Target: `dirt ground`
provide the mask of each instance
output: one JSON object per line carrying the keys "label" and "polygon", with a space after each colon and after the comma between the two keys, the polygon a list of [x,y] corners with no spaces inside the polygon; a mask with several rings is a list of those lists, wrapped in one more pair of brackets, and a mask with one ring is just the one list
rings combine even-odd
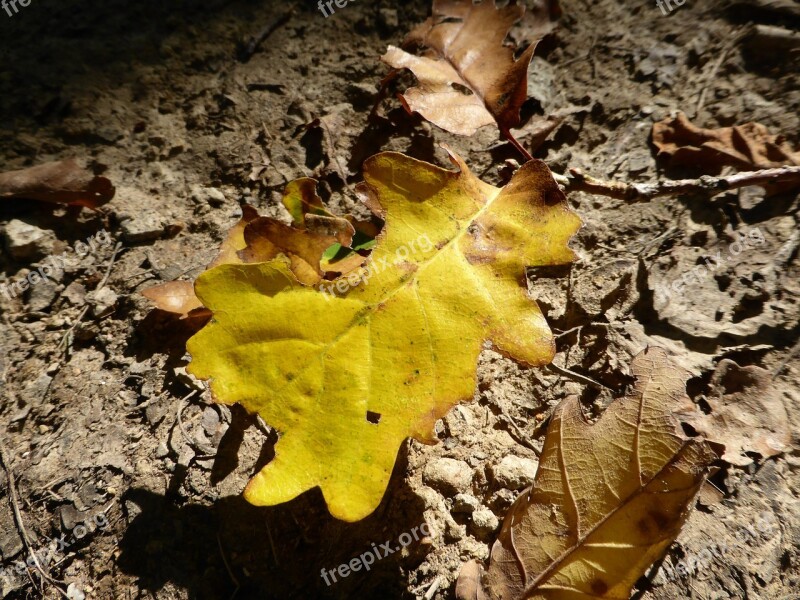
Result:
{"label": "dirt ground", "polygon": [[[0,11],[0,172],[76,155],[117,185],[116,199],[96,213],[26,202],[4,202],[0,210],[0,284],[19,279],[47,257],[68,251],[105,228],[114,239],[73,260],[56,281],[43,281],[18,298],[0,297],[0,438],[8,453],[0,484],[0,599],[64,597],[36,573],[12,568],[27,556],[11,506],[17,505],[32,546],[49,558],[45,567],[72,599],[451,598],[461,563],[486,558],[507,508],[534,477],[548,411],[567,395],[578,394],[592,417],[627,389],[630,358],[648,345],[664,346],[693,376],[687,390],[698,403],[715,392],[711,374],[722,358],[769,369],[793,432],[800,430],[800,276],[797,193],[768,198],[752,188],[707,198],[667,198],[636,204],[578,193],[569,198],[585,224],[572,244],[580,259],[569,269],[530,271],[530,288],[559,338],[555,367],[527,370],[487,349],[480,358],[476,395],[438,423],[439,445],[405,444],[381,507],[362,523],[346,524],[331,518],[318,491],[273,508],[254,508],[240,497],[248,478],[274,455],[275,433],[243,412],[211,405],[209,394],[185,373],[187,326],[154,311],[138,291],[157,282],[194,278],[210,262],[245,201],[267,215],[286,217],[279,200],[286,182],[305,175],[317,178],[328,206],[342,212],[354,210],[362,160],[381,150],[396,150],[447,166],[440,142],[449,143],[482,178],[498,186],[508,179],[506,163],[520,158],[489,126],[470,139],[449,135],[406,113],[391,96],[370,120],[378,83],[387,71],[377,58],[430,12],[426,1],[358,0],[325,19],[311,1],[299,3],[286,19],[289,2],[247,1],[34,2],[11,17]],[[650,1],[564,0],[560,28],[540,45],[531,66],[525,118],[578,107],[536,153],[557,173],[574,166],[602,178],[641,182],[693,174],[663,168],[649,140],[651,124],[681,109],[701,127],[719,127],[756,120],[799,145],[800,91],[797,56],[756,47],[746,37],[753,22],[800,29],[796,16],[743,4],[689,0],[666,16]],[[700,502],[663,564],[639,581],[635,598],[800,598],[800,451],[796,444],[780,456],[739,467],[724,464],[712,480],[724,497],[718,502]],[[329,586],[319,574],[425,523],[432,534]],[[696,265],[699,255],[730,254],[724,269],[667,298],[654,292]],[[728,544],[688,576],[672,576],[666,566]],[[765,242],[734,254],[735,235],[758,229]],[[34,239],[24,252],[10,250],[12,232],[27,224]],[[247,57],[247,40],[273,24],[273,32]],[[526,39],[524,22],[511,33],[516,42]],[[16,503],[6,474],[14,474]]]}

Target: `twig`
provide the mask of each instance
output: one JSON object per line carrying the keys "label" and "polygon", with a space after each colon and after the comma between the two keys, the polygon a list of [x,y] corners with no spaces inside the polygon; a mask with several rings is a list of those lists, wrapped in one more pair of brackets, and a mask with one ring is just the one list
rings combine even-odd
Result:
{"label": "twig", "polygon": [[295,4],[293,3],[280,15],[268,23],[256,36],[252,36],[248,39],[242,42],[238,50],[238,57],[241,62],[248,62],[256,52],[261,44],[275,31],[284,24],[289,21],[294,12]]}
{"label": "twig", "polygon": [[424,596],[422,600],[431,600],[435,594],[438,590],[441,584],[441,576],[437,576],[432,583],[430,587]]}
{"label": "twig", "polygon": [[500,422],[504,423],[510,427],[508,431],[509,435],[518,443],[533,451],[537,457],[541,457],[541,450],[536,447],[528,440],[526,435],[511,418],[506,415],[500,414],[499,417]]}
{"label": "twig", "polygon": [[706,78],[701,91],[696,105],[694,114],[696,119],[704,105],[707,92],[712,82],[715,78],[717,73],[726,59],[731,50],[745,37],[747,31],[741,30],[735,34],[723,48],[717,60],[713,65]]}
{"label": "twig", "polygon": [[726,176],[714,177],[705,175],[697,179],[669,180],[652,183],[630,183],[614,181],[603,181],[584,174],[579,169],[571,168],[567,175],[554,174],[555,179],[566,193],[579,191],[624,200],[631,203],[648,201],[656,197],[686,194],[699,194],[711,196],[729,190],[750,186],[763,186],[769,184],[792,182],[800,183],[800,166],[785,166],[777,168],[738,173]]}
{"label": "twig", "polygon": [[9,491],[9,497],[11,502],[13,514],[22,540],[28,553],[33,561],[34,565],[44,581],[46,581],[52,585],[66,598],[68,598],[67,594],[59,586],[57,581],[51,577],[41,564],[26,530],[19,506],[19,498],[14,477],[14,475],[5,445],[0,441],[0,461],[5,469],[7,474]]}
{"label": "twig", "polygon": [[547,365],[547,368],[555,371],[560,374],[574,379],[585,384],[603,388],[612,391],[610,388],[595,380],[589,377],[552,363]]}
{"label": "twig", "polygon": [[[89,309],[89,305],[86,304],[77,318],[75,322],[64,334],[57,347],[60,350],[70,348],[72,341],[72,336],[75,329],[82,321]],[[104,287],[108,281],[114,263],[117,255],[122,247],[121,242],[118,242],[115,247],[109,260],[107,266],[104,276],[96,290],[98,290]]]}

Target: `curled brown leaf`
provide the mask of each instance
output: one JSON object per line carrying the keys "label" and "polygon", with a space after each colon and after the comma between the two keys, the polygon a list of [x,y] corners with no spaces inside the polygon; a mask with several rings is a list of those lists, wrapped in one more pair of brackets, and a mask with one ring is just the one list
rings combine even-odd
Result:
{"label": "curled brown leaf", "polygon": [[90,171],[81,166],[75,158],[46,163],[25,169],[0,173],[0,199],[28,199],[63,204],[82,206],[94,209],[107,203],[114,197],[115,189],[108,178],[96,176]]}

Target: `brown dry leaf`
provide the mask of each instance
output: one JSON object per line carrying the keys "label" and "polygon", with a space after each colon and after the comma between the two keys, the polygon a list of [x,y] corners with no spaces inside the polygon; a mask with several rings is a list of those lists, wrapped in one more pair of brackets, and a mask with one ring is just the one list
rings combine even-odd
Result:
{"label": "brown dry leaf", "polygon": [[154,303],[157,309],[180,315],[184,318],[188,317],[192,318],[206,316],[210,316],[210,312],[205,309],[195,294],[193,281],[171,281],[144,289],[141,294]]}
{"label": "brown dry leaf", "polygon": [[290,269],[298,280],[307,285],[314,285],[322,279],[323,274],[321,263],[323,253],[336,242],[346,247],[350,246],[354,232],[352,225],[345,219],[334,217],[306,215],[307,229],[298,229],[284,224],[272,218],[261,217],[248,224],[244,233],[247,247],[238,254],[244,263],[266,262],[282,253],[290,259]]}
{"label": "brown dry leaf", "polygon": [[[316,181],[309,178],[303,178],[290,182],[286,187],[283,202],[293,219],[293,224],[289,226],[274,219],[260,216],[254,207],[247,205],[242,205],[242,216],[238,223],[232,227],[221,247],[219,255],[206,269],[210,269],[220,265],[266,262],[282,254],[289,258],[292,272],[301,283],[312,285],[319,282],[323,276],[322,259],[323,253],[335,243],[349,248],[356,230],[351,221],[362,227],[355,219],[337,217],[326,210],[316,191]],[[152,301],[158,309],[185,317],[207,316],[208,312],[194,293],[193,283],[186,281],[174,281],[153,286],[142,291],[142,295]],[[356,254],[357,259],[350,258],[334,263],[325,262],[326,270],[342,273],[342,267],[357,269],[366,259]]]}
{"label": "brown dry leaf", "polygon": [[637,380],[631,394],[612,403],[594,426],[586,423],[577,398],[566,399],[556,408],[545,441],[541,460],[534,485],[519,497],[506,516],[499,538],[492,549],[489,567],[477,589],[468,582],[478,580],[474,566],[467,568],[461,590],[462,598],[577,600],[583,598],[629,599],[633,585],[649,566],[659,559],[677,536],[707,475],[707,468],[716,457],[704,441],[684,435],[676,415],[694,409],[684,390],[689,374],[672,363],[663,349],[650,347],[633,359],[631,369]]}
{"label": "brown dry leaf", "polygon": [[473,135],[478,128],[496,122],[504,136],[511,137],[510,129],[520,123],[520,109],[527,96],[527,70],[538,40],[552,30],[551,17],[556,10],[557,2],[547,3],[550,10],[536,13],[539,36],[515,61],[515,49],[503,44],[512,25],[521,19],[525,11],[524,6],[512,3],[498,8],[493,0],[488,0],[475,4],[470,0],[434,0],[431,17],[412,31],[404,41],[403,47],[423,47],[421,57],[391,45],[381,60],[396,69],[410,69],[420,84],[407,90],[401,97],[407,110],[421,114],[425,119],[450,132],[462,135]]}
{"label": "brown dry leaf", "polygon": [[[157,309],[186,318],[205,317],[210,314],[204,307],[195,294],[193,281],[169,281],[141,290],[142,295],[153,303]],[[209,269],[222,264],[237,263],[242,262],[237,253],[245,248],[244,230],[248,223],[259,217],[255,208],[245,204],[242,208],[242,217],[229,231],[221,246],[219,256],[206,268]]]}
{"label": "brown dry leaf", "polygon": [[780,396],[780,392],[773,384],[771,372],[756,366],[741,367],[731,360],[725,359],[720,362],[712,378],[712,384],[715,394],[706,400],[711,408],[711,414],[695,414],[685,420],[710,441],[723,445],[725,449],[722,459],[730,464],[743,467],[752,464],[754,460],[746,453],[756,453],[765,458],[779,455],[789,449],[791,442],[788,414]]}
{"label": "brown dry leaf", "polygon": [[704,129],[694,126],[682,112],[673,119],[668,119],[655,123],[652,130],[653,142],[659,151],[659,156],[668,156],[672,164],[701,168],[709,174],[718,174],[724,166],[731,166],[741,170],[755,170],[773,168],[788,165],[800,165],[800,152],[793,149],[782,135],[772,135],[764,125],[752,122],[741,125],[716,129]]}
{"label": "brown dry leaf", "polygon": [[259,216],[257,210],[250,205],[244,204],[242,207],[242,216],[238,223],[231,228],[221,246],[220,252],[217,258],[206,268],[211,268],[223,264],[234,264],[242,262],[238,253],[247,247],[244,234],[245,229],[249,223],[260,217]]}
{"label": "brown dry leaf", "polygon": [[64,204],[82,206],[94,209],[109,202],[114,197],[115,188],[107,178],[96,176],[90,171],[84,168],[74,159],[46,163],[25,169],[0,173],[0,199],[29,199]]}

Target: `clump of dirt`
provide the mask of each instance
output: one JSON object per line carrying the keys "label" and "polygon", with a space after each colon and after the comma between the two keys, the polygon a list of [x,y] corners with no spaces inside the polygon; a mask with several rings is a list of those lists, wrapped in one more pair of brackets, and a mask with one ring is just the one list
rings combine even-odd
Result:
{"label": "clump of dirt", "polygon": [[[530,288],[557,335],[558,353],[552,367],[524,369],[487,347],[480,360],[475,398],[451,411],[436,427],[441,443],[432,447],[410,442],[403,448],[382,506],[362,523],[347,524],[331,519],[317,491],[270,509],[251,507],[239,495],[250,476],[274,456],[275,433],[255,417],[212,403],[206,389],[186,374],[188,325],[155,313],[137,292],[157,282],[194,278],[210,262],[245,201],[266,215],[287,218],[279,200],[286,182],[305,175],[317,178],[326,204],[334,211],[359,211],[354,189],[364,158],[384,149],[447,165],[440,141],[450,144],[484,180],[501,185],[519,155],[488,126],[469,139],[449,135],[406,113],[391,96],[370,116],[385,69],[377,58],[430,12],[426,2],[352,2],[326,18],[311,4],[210,0],[204,3],[111,0],[97,5],[32,3],[9,18],[0,11],[0,171],[78,155],[117,186],[116,198],[99,212],[16,202],[0,206],[2,284],[24,278],[50,256],[65,252],[74,258],[62,271],[13,298],[0,294],[0,411],[4,474],[0,480],[0,598],[61,597],[53,585],[17,566],[28,554],[22,531],[52,577],[67,583],[72,598],[450,598],[461,563],[486,557],[508,507],[534,476],[551,407],[570,394],[578,394],[592,417],[629,386],[629,360],[647,345],[663,346],[694,375],[688,391],[698,402],[715,393],[712,374],[722,358],[769,369],[794,431],[800,430],[798,195],[769,196],[751,188],[707,198],[668,198],[635,205],[579,192],[569,199],[586,224],[572,244],[580,260],[569,269],[529,271]],[[798,145],[800,94],[794,58],[765,61],[748,29],[755,23],[796,31],[797,15],[768,8],[755,11],[692,0],[666,15],[652,3],[566,2],[559,29],[540,45],[529,72],[530,99],[522,109],[526,119],[565,110],[566,118],[536,152],[557,173],[574,166],[601,178],[641,182],[692,174],[658,164],[648,137],[653,123],[681,109],[703,128],[758,121]],[[700,503],[662,565],[639,582],[639,598],[781,598],[800,588],[800,517],[797,437],[790,452],[742,468],[725,466],[713,479],[723,501]],[[326,573],[389,541],[370,569],[333,577]],[[703,257],[725,255],[719,268],[666,295]],[[114,239],[79,256],[73,249],[103,229]],[[732,245],[756,229],[764,241],[733,253]],[[401,535],[431,529],[402,548]],[[524,40],[522,25],[511,36]]]}

